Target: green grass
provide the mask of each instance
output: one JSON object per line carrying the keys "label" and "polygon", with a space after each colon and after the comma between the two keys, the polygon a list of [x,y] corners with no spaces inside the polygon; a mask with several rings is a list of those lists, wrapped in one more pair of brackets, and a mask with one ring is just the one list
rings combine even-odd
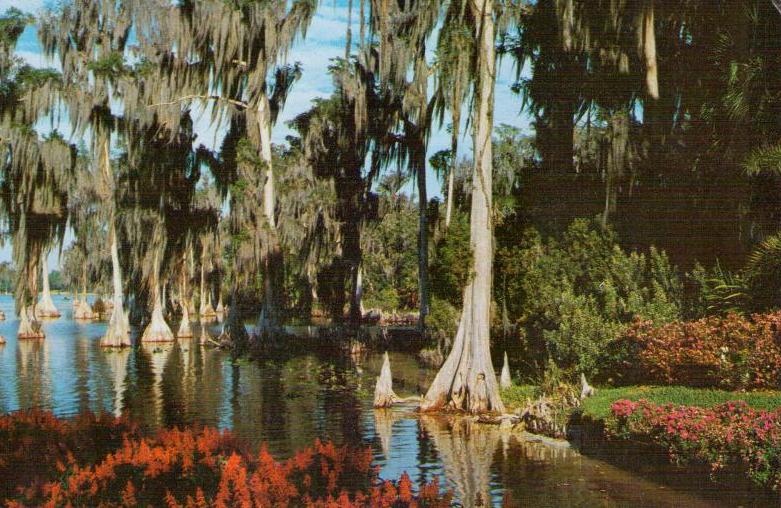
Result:
{"label": "green grass", "polygon": [[[644,399],[656,404],[672,403],[678,405],[683,405],[703,407],[711,407],[729,401],[742,400],[755,409],[773,409],[781,407],[781,391],[736,392],[712,389],[705,389],[676,386],[630,386],[617,388],[597,388],[594,396],[585,400],[582,407],[584,415],[596,419],[603,419],[610,415],[610,407],[617,400],[626,399],[634,401]],[[535,387],[528,385],[518,385],[502,391],[503,400],[508,407],[514,409],[523,406],[526,400],[534,395]]]}

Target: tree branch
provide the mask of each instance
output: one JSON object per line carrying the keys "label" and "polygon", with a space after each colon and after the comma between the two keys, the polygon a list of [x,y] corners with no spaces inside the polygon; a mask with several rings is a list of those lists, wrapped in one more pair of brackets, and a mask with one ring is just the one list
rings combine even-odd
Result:
{"label": "tree branch", "polygon": [[211,100],[226,102],[240,108],[247,108],[248,104],[245,102],[222,97],[218,95],[202,95],[192,94],[194,95],[189,95],[178,98],[172,101],[151,104],[146,107],[156,107],[176,104],[182,102],[194,99]]}

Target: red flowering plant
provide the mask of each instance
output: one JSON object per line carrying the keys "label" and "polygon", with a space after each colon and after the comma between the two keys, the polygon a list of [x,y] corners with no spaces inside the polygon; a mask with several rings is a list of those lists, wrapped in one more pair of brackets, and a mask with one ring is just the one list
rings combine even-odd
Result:
{"label": "red flowering plant", "polygon": [[769,314],[757,314],[748,318],[735,314],[719,317],[714,316],[690,322],[675,322],[656,327],[651,321],[635,321],[612,346],[613,350],[622,352],[616,355],[620,364],[611,366],[612,371],[623,372],[623,382],[652,383],[735,389],[777,388],[781,383],[781,311]]}
{"label": "red flowering plant", "polygon": [[612,417],[606,421],[606,429],[609,435],[619,438],[639,438],[661,446],[667,450],[672,460],[679,463],[692,461],[708,464],[715,473],[727,466],[735,466],[744,470],[755,483],[781,491],[781,409],[773,411],[760,411],[752,409],[743,401],[728,402],[709,409],[689,406],[657,405],[644,400],[636,402],[621,399],[611,406]]}
{"label": "red flowering plant", "polygon": [[[380,481],[377,469],[371,465],[371,449],[356,450],[318,441],[286,461],[277,462],[263,446],[257,455],[250,454],[228,433],[209,428],[169,429],[150,437],[142,437],[134,426],[110,417],[83,417],[92,424],[59,420],[49,413],[23,412],[0,417],[0,433],[6,428],[61,428],[73,430],[62,446],[55,445],[62,433],[17,432],[4,441],[0,463],[15,465],[6,469],[3,483],[17,487],[4,495],[9,506],[100,506],[111,507],[146,505],[176,507],[250,507],[254,506],[369,507],[442,507],[450,505],[450,495],[442,494],[436,481],[421,486],[416,494],[408,476],[404,475],[396,482]],[[79,433],[82,428],[110,438],[100,447],[114,447],[100,458],[93,452],[88,456],[82,454],[81,439],[91,439]],[[29,446],[31,433],[36,448],[55,451],[36,456],[23,455],[17,452]],[[76,446],[76,453],[67,448],[72,444]],[[37,462],[34,471],[27,468]],[[31,419],[37,427],[28,425]]]}
{"label": "red flowering plant", "polygon": [[19,493],[19,488],[23,486],[30,488],[41,482],[64,475],[74,467],[95,463],[108,453],[120,447],[126,434],[138,432],[136,427],[126,420],[106,415],[82,414],[72,419],[58,419],[50,412],[30,410],[0,417],[0,479],[0,500],[8,498]]}

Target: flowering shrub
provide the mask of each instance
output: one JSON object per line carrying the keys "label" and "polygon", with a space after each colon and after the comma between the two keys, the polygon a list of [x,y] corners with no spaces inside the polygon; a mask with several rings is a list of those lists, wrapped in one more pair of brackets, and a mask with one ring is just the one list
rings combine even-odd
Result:
{"label": "flowering shrub", "polygon": [[612,405],[612,417],[606,421],[606,429],[609,435],[621,438],[635,437],[648,440],[667,449],[672,460],[678,462],[694,461],[709,464],[714,473],[727,466],[736,466],[744,469],[755,483],[777,490],[781,489],[781,409],[770,412],[753,410],[744,402],[730,402],[708,409],[690,406],[656,405],[643,400],[636,402],[621,399]]}
{"label": "flowering shrub", "polygon": [[619,364],[610,370],[623,373],[623,382],[655,383],[733,389],[777,388],[781,383],[781,311],[769,314],[758,314],[748,318],[733,314],[722,317],[711,317],[689,322],[676,322],[657,327],[650,321],[635,321],[612,346],[614,350],[612,357],[620,359]]}
{"label": "flowering shrub", "polygon": [[136,428],[127,421],[107,415],[98,416],[88,413],[69,420],[57,418],[49,412],[30,410],[0,417],[0,479],[0,501],[17,493],[17,487],[33,485],[61,475],[70,467],[94,463],[121,446],[125,435],[137,433]]}
{"label": "flowering shrub", "polygon": [[[450,495],[441,495],[436,481],[422,486],[416,495],[409,477],[405,474],[396,482],[378,480],[378,470],[371,465],[371,449],[353,450],[318,441],[285,461],[277,462],[263,446],[257,455],[248,454],[231,435],[211,428],[161,431],[153,437],[142,437],[135,428],[123,421],[107,417],[84,416],[72,422],[60,420],[46,412],[22,412],[0,417],[0,441],[3,447],[0,462],[4,469],[3,485],[16,485],[16,491],[4,493],[8,506],[107,506],[165,505],[169,507],[298,506],[323,507],[430,507],[450,506]],[[97,445],[97,451],[84,453],[84,446]],[[23,454],[24,450],[44,450],[40,455]],[[99,459],[95,456],[107,447],[114,447]],[[104,443],[89,442],[102,436],[110,438]]]}

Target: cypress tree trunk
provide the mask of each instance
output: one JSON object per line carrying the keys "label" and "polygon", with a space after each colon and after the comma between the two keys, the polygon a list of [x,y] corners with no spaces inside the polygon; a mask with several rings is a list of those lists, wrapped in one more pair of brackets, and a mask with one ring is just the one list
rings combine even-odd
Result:
{"label": "cypress tree trunk", "polygon": [[260,156],[266,166],[265,171],[265,180],[263,190],[263,213],[266,220],[266,252],[264,258],[264,272],[263,276],[264,292],[263,301],[255,332],[256,337],[263,338],[279,331],[280,323],[281,290],[282,288],[281,279],[283,272],[283,258],[275,222],[276,198],[273,169],[271,137],[271,113],[268,98],[265,94],[260,97],[257,111],[261,145]]}
{"label": "cypress tree trunk", "polygon": [[187,301],[188,300],[187,295],[186,259],[183,265],[182,268],[180,296],[179,300],[182,311],[182,315],[179,327],[177,333],[177,338],[181,339],[184,338],[192,338],[193,336],[192,330],[190,324],[190,319]]}
{"label": "cypress tree trunk", "polygon": [[42,291],[42,295],[36,309],[37,317],[42,318],[56,318],[60,317],[60,313],[54,304],[51,296],[49,280],[48,261],[46,254],[44,254],[41,265],[42,265],[42,283],[43,287]]}
{"label": "cypress tree trunk", "polygon": [[118,243],[116,227],[112,216],[111,229],[111,247],[112,269],[113,299],[113,307],[111,316],[106,334],[101,339],[101,346],[108,347],[123,347],[131,345],[129,334],[130,330],[128,316],[124,309],[121,266],[119,262]]}
{"label": "cypress tree trunk", "polygon": [[454,180],[454,176],[455,162],[453,162],[448,172],[446,204],[445,226],[446,230],[450,226],[452,215],[453,202]]}
{"label": "cypress tree trunk", "polygon": [[437,410],[446,406],[475,413],[504,411],[490,354],[490,314],[493,252],[492,240],[492,131],[495,72],[495,46],[493,11],[493,0],[477,0],[472,4],[478,24],[479,45],[477,94],[474,133],[474,149],[475,153],[472,180],[472,200],[470,224],[471,243],[473,251],[473,276],[465,287],[462,314],[452,350],[429,389],[421,406],[421,410]]}
{"label": "cypress tree trunk", "polygon": [[39,323],[34,319],[34,310],[32,306],[28,307],[21,307],[19,314],[20,316],[20,321],[17,334],[18,339],[42,339],[46,337]]}
{"label": "cypress tree trunk", "polygon": [[154,267],[155,271],[153,285],[154,299],[152,312],[150,321],[143,333],[141,340],[143,342],[170,342],[174,340],[174,335],[164,318],[163,313],[163,297],[161,293],[161,285],[159,279],[159,275],[160,267],[158,263],[158,255],[156,252]]}
{"label": "cypress tree trunk", "polygon": [[646,90],[649,97],[654,100],[659,99],[659,94],[658,73],[656,43],[655,28],[655,15],[654,0],[647,0],[643,14],[642,25],[642,42],[643,54],[646,70]]}
{"label": "cypress tree trunk", "polygon": [[428,240],[427,201],[425,152],[425,143],[422,130],[418,126],[417,130],[418,140],[416,144],[416,152],[413,156],[416,160],[415,164],[417,167],[417,181],[419,200],[419,236],[418,240],[419,282],[419,320],[418,327],[422,333],[425,329],[425,320],[428,313]]}

